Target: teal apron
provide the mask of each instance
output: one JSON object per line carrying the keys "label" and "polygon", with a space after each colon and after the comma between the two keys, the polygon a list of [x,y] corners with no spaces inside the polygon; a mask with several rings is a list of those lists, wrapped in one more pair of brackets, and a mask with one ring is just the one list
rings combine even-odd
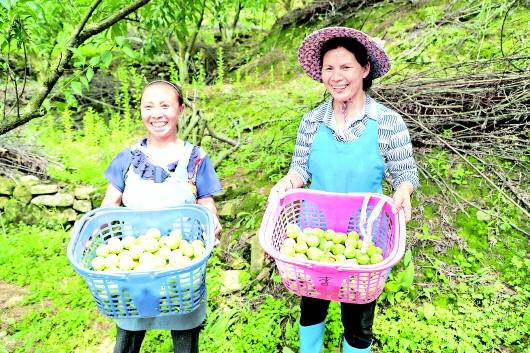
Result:
{"label": "teal apron", "polygon": [[311,175],[311,189],[333,192],[345,193],[352,192],[369,192],[382,193],[382,183],[385,167],[380,151],[378,139],[378,129],[377,122],[372,119],[368,119],[367,125],[359,138],[351,142],[345,142],[339,141],[335,138],[331,129],[323,123],[320,124],[313,141],[308,161],[308,168]]}

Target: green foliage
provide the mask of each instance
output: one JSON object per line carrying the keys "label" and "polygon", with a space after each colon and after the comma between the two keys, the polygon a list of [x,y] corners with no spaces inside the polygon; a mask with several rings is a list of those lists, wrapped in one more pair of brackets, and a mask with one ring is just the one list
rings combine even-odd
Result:
{"label": "green foliage", "polygon": [[221,84],[223,83],[224,75],[224,52],[222,47],[218,47],[217,50],[217,77],[216,82],[217,84]]}

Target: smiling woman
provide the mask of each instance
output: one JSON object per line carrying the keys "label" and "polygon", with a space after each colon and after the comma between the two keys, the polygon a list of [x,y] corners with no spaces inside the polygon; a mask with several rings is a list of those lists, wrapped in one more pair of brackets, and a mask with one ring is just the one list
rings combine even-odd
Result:
{"label": "smiling woman", "polygon": [[[384,177],[389,175],[394,188],[393,205],[396,209],[403,209],[408,220],[411,216],[410,194],[419,183],[408,131],[400,115],[375,101],[367,92],[374,79],[385,74],[390,69],[390,60],[377,41],[360,31],[343,27],[329,27],[311,33],[303,42],[298,51],[299,62],[306,73],[312,78],[323,83],[331,98],[303,116],[298,133],[293,157],[289,173],[272,188],[270,198],[281,197],[287,189],[300,188],[309,183],[311,189],[340,193],[382,193],[382,184]],[[342,321],[344,328],[343,353],[369,353],[371,349],[375,301],[364,304],[341,303]],[[300,353],[319,353],[323,344],[325,322],[329,305],[328,300],[302,296],[299,326]]]}
{"label": "smiling woman", "polygon": [[[146,85],[142,94],[140,106],[142,120],[148,135],[135,145],[122,151],[111,163],[104,173],[109,182],[102,206],[122,206],[140,209],[156,209],[192,203],[202,204],[215,215],[217,211],[212,196],[222,190],[210,159],[201,148],[177,137],[177,124],[184,107],[181,91],[178,86],[166,81],[154,81]],[[198,351],[198,342],[199,328],[206,316],[206,302],[202,302],[196,310],[186,314],[134,319],[117,319],[117,335],[114,353],[139,352],[147,329],[170,329],[173,338],[174,352],[191,353]],[[215,232],[218,237],[221,227],[218,220],[215,216]]]}

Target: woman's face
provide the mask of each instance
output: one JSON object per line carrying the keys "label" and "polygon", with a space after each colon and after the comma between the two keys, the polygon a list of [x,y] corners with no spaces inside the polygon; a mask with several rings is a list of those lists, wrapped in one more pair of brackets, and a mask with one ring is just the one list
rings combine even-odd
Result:
{"label": "woman's face", "polygon": [[345,102],[353,99],[361,94],[363,90],[363,79],[369,74],[370,68],[370,63],[363,67],[358,62],[353,53],[342,47],[330,50],[323,56],[322,73],[322,80],[326,88],[330,93],[335,101]]}
{"label": "woman's face", "polygon": [[162,83],[148,86],[143,93],[141,100],[141,115],[144,125],[148,132],[150,137],[159,139],[170,138],[176,136],[177,126],[177,120],[183,109],[183,105],[179,105],[177,94],[174,88]]}

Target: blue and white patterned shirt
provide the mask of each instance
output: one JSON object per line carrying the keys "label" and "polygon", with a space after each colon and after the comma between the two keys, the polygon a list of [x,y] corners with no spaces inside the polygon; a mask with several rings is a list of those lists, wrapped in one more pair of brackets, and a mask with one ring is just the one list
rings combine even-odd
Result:
{"label": "blue and white patterned shirt", "polygon": [[402,182],[407,181],[411,182],[415,190],[419,185],[419,181],[416,164],[412,152],[412,146],[407,127],[399,114],[374,100],[371,96],[366,95],[364,107],[364,114],[360,115],[346,126],[343,136],[339,133],[336,125],[331,98],[304,115],[300,124],[297,136],[295,148],[289,172],[296,175],[306,184],[311,177],[307,164],[313,141],[320,124],[323,123],[332,130],[337,141],[352,142],[359,138],[366,127],[368,119],[374,119],[378,125],[378,135],[380,152],[385,164],[385,176],[391,179],[392,186],[395,190]]}

